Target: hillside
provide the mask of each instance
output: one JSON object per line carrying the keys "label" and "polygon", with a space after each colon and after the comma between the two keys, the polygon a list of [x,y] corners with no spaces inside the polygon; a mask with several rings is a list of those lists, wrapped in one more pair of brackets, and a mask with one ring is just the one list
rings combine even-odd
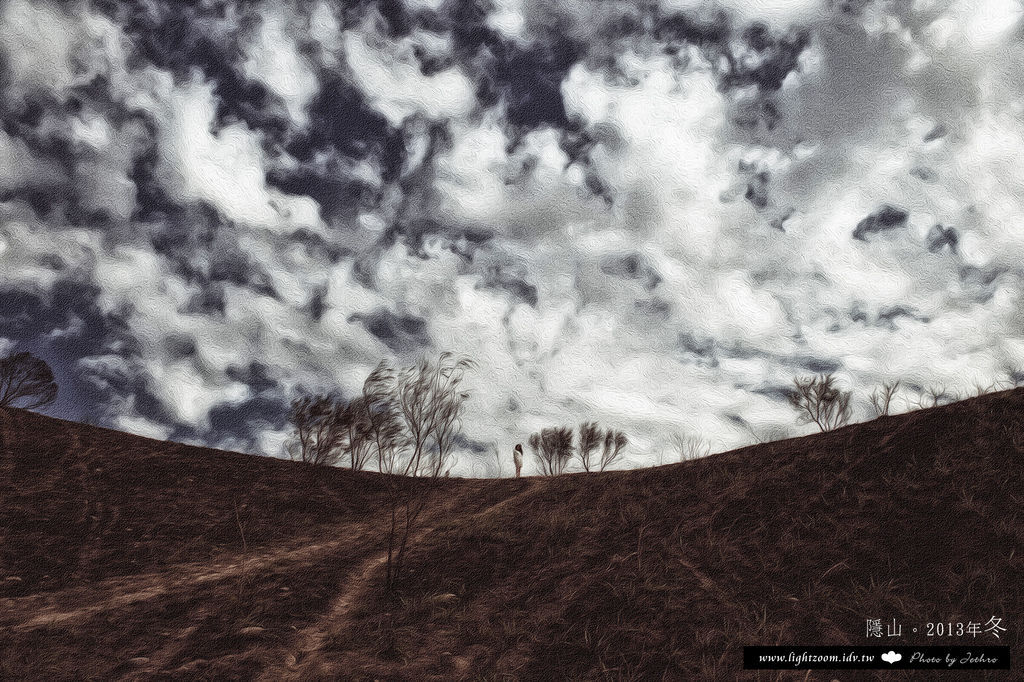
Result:
{"label": "hillside", "polygon": [[[1010,645],[1018,672],[1024,590],[1024,391],[1011,391],[851,426],[834,432],[745,448],[701,460],[644,470],[513,480],[446,480],[434,491],[421,528],[413,537],[407,576],[395,597],[379,590],[383,545],[382,480],[375,474],[305,467],[295,463],[161,442],[21,411],[0,409],[0,679],[790,679],[785,673],[742,671],[742,647],[757,644],[865,644],[866,618],[905,622],[902,643],[964,644],[905,631],[918,622],[1003,619],[1002,638],[980,635],[977,643]],[[820,671],[798,679],[900,679],[912,674]]]}

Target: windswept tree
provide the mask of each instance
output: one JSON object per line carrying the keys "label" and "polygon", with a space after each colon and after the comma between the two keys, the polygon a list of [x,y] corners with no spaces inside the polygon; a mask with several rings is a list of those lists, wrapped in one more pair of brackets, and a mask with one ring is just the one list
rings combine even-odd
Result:
{"label": "windswept tree", "polygon": [[834,375],[830,373],[812,377],[794,379],[795,390],[790,394],[790,403],[800,412],[800,419],[806,423],[815,423],[822,432],[835,429],[846,424],[852,414],[851,403],[852,392],[842,390],[836,386]]}
{"label": "windswept tree", "polygon": [[980,380],[974,382],[975,396],[981,396],[990,393],[1006,390],[1013,387],[1013,381],[1008,382],[1003,380],[994,380],[987,384],[983,384]]}
{"label": "windswept tree", "polygon": [[576,451],[577,456],[584,470],[588,472],[600,465],[594,459],[594,455],[600,446],[604,436],[596,422],[584,422],[579,425],[578,430],[578,445]]}
{"label": "windswept tree", "polygon": [[395,403],[398,411],[404,421],[409,440],[410,456],[402,474],[435,478],[443,474],[451,455],[455,437],[460,431],[462,410],[468,394],[460,388],[466,372],[473,364],[468,358],[457,358],[450,353],[443,353],[436,363],[424,357],[414,366],[403,369],[396,377]]}
{"label": "windswept tree", "polygon": [[944,384],[935,384],[922,389],[919,393],[917,404],[919,408],[923,409],[935,407],[945,404],[956,402],[959,398],[958,394],[952,391],[947,390]]}
{"label": "windswept tree", "polygon": [[33,409],[48,405],[56,399],[58,388],[51,369],[45,361],[29,352],[20,352],[0,358],[0,407],[18,407]]}
{"label": "windswept tree", "polygon": [[292,401],[288,418],[293,430],[292,436],[285,448],[291,459],[313,464],[338,465],[345,461],[354,470],[364,469],[373,454],[373,437],[371,419],[364,397],[360,396],[346,401],[335,394],[302,395]]}
{"label": "windswept tree", "polygon": [[306,463],[324,465],[335,465],[341,456],[346,432],[342,422],[346,405],[339,397],[332,395],[308,395],[295,398],[292,402],[288,418],[293,428],[293,436],[288,445],[288,452],[291,458]]}
{"label": "windswept tree", "polygon": [[688,461],[708,456],[711,451],[711,443],[703,438],[693,435],[688,435],[684,433],[676,433],[671,437],[672,447],[675,451],[680,462]]}
{"label": "windswept tree", "polygon": [[371,456],[375,461],[378,472],[389,474],[399,473],[401,455],[405,451],[406,437],[403,424],[396,405],[395,392],[396,372],[383,360],[371,373],[365,381],[363,388],[362,404],[366,422],[368,435],[371,442]]}
{"label": "windswept tree", "polygon": [[602,472],[613,463],[618,460],[621,454],[628,443],[628,438],[623,432],[610,428],[605,433],[603,445],[599,462],[599,468]]}
{"label": "windswept tree", "polygon": [[528,441],[530,447],[540,466],[541,474],[547,476],[556,476],[562,474],[573,455],[573,430],[569,427],[548,427],[537,433],[532,434]]}
{"label": "windswept tree", "polygon": [[[463,409],[469,394],[461,388],[465,372],[475,365],[470,359],[444,353],[435,362],[425,357],[414,366],[396,370],[383,361],[364,382],[363,397],[370,435],[380,471],[389,475],[385,477],[389,514],[385,584],[392,589],[401,574],[409,538],[427,503],[432,484],[449,472],[452,464],[455,440],[461,430]],[[412,481],[410,477],[426,478],[428,482]]]}
{"label": "windswept tree", "polygon": [[364,396],[360,396],[348,402],[340,415],[344,434],[344,452],[348,457],[349,466],[354,471],[362,470],[370,460],[373,450],[371,419]]}
{"label": "windswept tree", "polygon": [[877,417],[888,416],[891,410],[892,402],[900,385],[900,381],[892,382],[884,382],[880,387],[876,387],[872,393],[870,399],[872,407]]}

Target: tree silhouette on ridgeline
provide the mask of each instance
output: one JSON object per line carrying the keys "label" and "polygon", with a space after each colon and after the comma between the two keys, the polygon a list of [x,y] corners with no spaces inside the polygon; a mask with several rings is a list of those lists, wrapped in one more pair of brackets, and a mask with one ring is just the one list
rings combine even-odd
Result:
{"label": "tree silhouette on ridgeline", "polygon": [[0,358],[0,407],[19,407],[27,409],[34,409],[51,404],[57,397],[58,389],[51,368],[45,361],[29,352],[20,352]]}

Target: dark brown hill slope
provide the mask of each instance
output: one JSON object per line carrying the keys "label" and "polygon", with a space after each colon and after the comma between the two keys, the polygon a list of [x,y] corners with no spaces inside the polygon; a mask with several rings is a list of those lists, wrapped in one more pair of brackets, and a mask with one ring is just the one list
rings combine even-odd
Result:
{"label": "dark brown hill slope", "polygon": [[[974,643],[1011,645],[1015,671],[990,675],[997,680],[1018,674],[1024,600],[1024,391],[1012,391],[849,427],[830,433],[750,447],[697,461],[645,470],[518,480],[443,480],[413,541],[407,578],[391,598],[379,591],[383,546],[380,477],[161,442],[13,410],[0,411],[0,679],[791,679],[787,674],[742,671],[742,646],[753,644],[878,644],[865,638],[866,618],[896,619],[904,625],[901,643],[971,644],[972,638],[926,638],[925,622],[1004,620],[1001,640],[981,633]],[[874,675],[824,672],[798,679],[874,679]]]}

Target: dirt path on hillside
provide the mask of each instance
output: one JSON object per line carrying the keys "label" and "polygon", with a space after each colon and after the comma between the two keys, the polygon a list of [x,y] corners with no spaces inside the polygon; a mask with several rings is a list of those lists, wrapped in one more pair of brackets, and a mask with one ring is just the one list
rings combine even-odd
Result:
{"label": "dirt path on hillside", "polygon": [[[318,653],[323,650],[331,635],[349,625],[349,615],[354,604],[372,588],[374,581],[379,579],[380,570],[387,563],[387,550],[368,558],[354,573],[354,577],[346,582],[345,587],[334,600],[324,616],[298,633],[286,650],[282,662],[264,671],[259,678],[268,682],[300,676],[300,666],[312,662]],[[524,489],[468,517],[467,522],[493,515],[535,489],[537,484],[531,480]],[[422,527],[411,535],[408,542],[409,548],[419,543],[435,530],[433,524],[450,511],[446,508],[421,522]]]}
{"label": "dirt path on hillside", "polygon": [[[263,571],[278,564],[314,562],[323,555],[333,553],[352,543],[354,539],[376,531],[373,524],[360,523],[344,527],[346,532],[341,536],[325,542],[312,542],[290,550],[270,549],[247,557],[241,554],[214,565],[193,563],[176,565],[165,571],[117,577],[103,580],[90,585],[21,597],[0,599],[0,627],[7,626],[19,632],[56,625],[70,625],[141,602],[150,602],[171,593],[186,592],[193,586],[235,578],[245,573]],[[69,609],[65,605],[84,602],[88,605]]]}
{"label": "dirt path on hillside", "polygon": [[[203,584],[223,582],[276,569],[322,565],[348,549],[365,544],[367,537],[382,538],[382,520],[345,524],[325,533],[323,529],[300,546],[289,542],[290,548],[265,548],[258,552],[240,553],[215,563],[191,563],[173,565],[162,571],[108,578],[94,583],[20,597],[0,598],[0,628],[22,633],[46,628],[83,626],[97,618],[116,618],[116,613],[173,596],[186,596]],[[355,565],[326,610],[282,644],[279,661],[261,675],[261,679],[273,680],[293,678],[325,649],[331,635],[350,625],[350,613],[381,577],[387,558],[386,550],[374,552]],[[188,641],[190,628],[186,628],[170,637],[160,646],[146,655],[147,660],[132,673],[146,675],[166,671]],[[419,544],[449,516],[455,501],[442,499],[440,503],[430,506],[409,539],[408,548]],[[467,522],[499,513],[536,488],[538,483],[531,481],[517,492],[466,517]],[[473,496],[472,485],[463,492]]]}

